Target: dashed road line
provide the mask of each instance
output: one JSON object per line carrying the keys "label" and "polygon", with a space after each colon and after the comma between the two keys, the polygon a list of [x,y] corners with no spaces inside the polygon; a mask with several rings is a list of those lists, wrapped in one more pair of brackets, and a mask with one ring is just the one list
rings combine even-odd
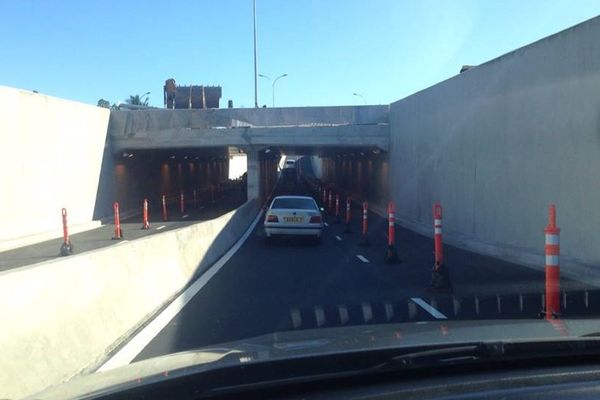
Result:
{"label": "dashed road line", "polygon": [[324,226],[328,226],[330,225],[326,222],[324,222]]}
{"label": "dashed road line", "polygon": [[439,311],[420,298],[411,298],[411,299],[414,303],[418,305],[434,317],[434,318],[439,319],[447,319],[447,317]]}
{"label": "dashed road line", "polygon": [[167,227],[165,226],[167,225],[162,225],[158,227],[157,226],[156,230],[161,230]]}
{"label": "dashed road line", "polygon": [[342,238],[340,236],[336,235],[335,234],[335,238],[339,241],[342,241]]}
{"label": "dashed road line", "polygon": [[181,217],[184,219],[190,217],[188,216],[190,215],[186,214]]}
{"label": "dashed road line", "polygon": [[359,254],[360,255],[356,255],[358,259],[359,258],[362,262],[366,263],[369,263],[370,261],[366,258],[363,256]]}

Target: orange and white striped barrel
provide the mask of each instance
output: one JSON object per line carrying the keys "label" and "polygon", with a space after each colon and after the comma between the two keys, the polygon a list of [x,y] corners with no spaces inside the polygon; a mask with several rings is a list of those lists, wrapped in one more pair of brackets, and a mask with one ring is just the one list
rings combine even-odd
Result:
{"label": "orange and white striped barrel", "polygon": [[362,236],[366,236],[368,228],[368,202],[364,200],[363,204],[362,221]]}
{"label": "orange and white striped barrel", "polygon": [[70,241],[68,232],[67,213],[67,212],[66,208],[62,208],[61,212],[62,216],[63,236],[63,244],[68,245]]}
{"label": "orange and white striped barrel", "polygon": [[434,241],[435,259],[435,263],[436,267],[443,264],[443,252],[442,229],[442,206],[438,203],[433,206],[434,224]]}
{"label": "orange and white striped barrel", "polygon": [[393,247],[395,242],[395,206],[393,202],[389,202],[388,207],[388,246]]}
{"label": "orange and white striped barrel", "polygon": [[148,200],[146,197],[143,201],[143,225],[142,229],[149,229],[150,227],[148,217]]}
{"label": "orange and white striped barrel", "polygon": [[121,239],[121,232],[120,215],[119,204],[120,203],[116,202],[113,204],[114,214],[115,235],[114,238],[117,239]]}
{"label": "orange and white striped barrel", "polygon": [[549,219],[548,224],[544,231],[545,233],[545,276],[546,280],[545,284],[546,296],[545,294],[546,306],[546,318],[551,319],[555,315],[560,314],[560,264],[559,262],[560,248],[559,240],[560,230],[556,225],[556,209],[553,203],[549,208]]}

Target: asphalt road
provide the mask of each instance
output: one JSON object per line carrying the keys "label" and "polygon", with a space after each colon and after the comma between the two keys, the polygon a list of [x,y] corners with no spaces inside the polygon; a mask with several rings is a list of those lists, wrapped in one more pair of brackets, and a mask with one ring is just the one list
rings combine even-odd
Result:
{"label": "asphalt road", "polygon": [[[241,248],[137,356],[134,361],[279,331],[332,326],[459,319],[540,318],[543,301],[544,276],[542,272],[496,259],[445,246],[445,258],[450,271],[452,287],[444,290],[431,289],[431,270],[433,263],[433,240],[398,227],[396,234],[396,243],[402,263],[385,264],[387,221],[373,213],[369,214],[371,247],[360,246],[359,209],[353,208],[352,233],[344,233],[345,226],[336,222],[333,216],[327,215],[322,244],[316,245],[309,240],[283,239],[269,245],[265,243],[262,223],[258,224]],[[562,298],[565,315],[574,316],[600,312],[600,295],[596,290],[581,283],[562,279],[561,286],[566,293]],[[310,193],[307,185],[286,192]]]}
{"label": "asphalt road", "polygon": [[[198,204],[196,209],[192,204],[188,204],[184,214],[181,213],[178,204],[173,203],[168,206],[168,221],[163,221],[160,209],[152,210],[149,215],[150,230],[141,230],[142,224],[141,215],[126,219],[121,221],[122,231],[122,240],[113,240],[114,234],[114,224],[110,223],[94,229],[69,236],[73,246],[73,255],[113,245],[126,240],[132,240],[187,226],[198,222],[215,218],[228,212],[240,206],[246,200],[239,189],[235,186],[214,201],[207,201],[204,205]],[[0,252],[0,272],[49,260],[60,258],[59,250],[63,241],[62,237],[11,250]],[[56,218],[61,218],[59,213]]]}

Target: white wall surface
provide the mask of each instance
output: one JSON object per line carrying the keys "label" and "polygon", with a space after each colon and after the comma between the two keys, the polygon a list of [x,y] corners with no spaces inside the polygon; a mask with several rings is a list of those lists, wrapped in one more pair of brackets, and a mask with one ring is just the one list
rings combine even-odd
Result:
{"label": "white wall surface", "polygon": [[561,236],[562,267],[580,264],[600,266],[600,242],[598,238],[600,223],[600,60],[600,18],[596,18],[503,56],[392,104],[390,112],[391,147],[390,158],[392,195],[397,204],[397,216],[399,223],[432,236],[431,206],[439,200],[444,207],[444,232],[446,240],[482,252],[543,267],[544,229],[547,222],[547,206],[556,202]]}
{"label": "white wall surface", "polygon": [[20,398],[69,379],[85,370],[101,364],[108,354],[191,280],[212,265],[240,238],[255,217],[260,205],[255,200],[215,219],[198,223],[190,226],[105,248],[9,271],[0,274],[0,321],[7,322],[0,331],[0,398]]}
{"label": "white wall surface", "polygon": [[27,91],[0,86],[0,195],[2,199],[0,210],[0,241],[51,231],[62,236],[61,208],[67,208],[70,225],[84,224],[91,221],[98,187],[100,169],[109,118],[109,110],[93,106],[34,93]]}

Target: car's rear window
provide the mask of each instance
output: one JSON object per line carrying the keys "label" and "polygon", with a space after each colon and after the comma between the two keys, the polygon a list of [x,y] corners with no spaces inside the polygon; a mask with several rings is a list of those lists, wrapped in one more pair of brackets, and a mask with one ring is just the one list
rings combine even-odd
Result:
{"label": "car's rear window", "polygon": [[312,199],[294,198],[278,198],[280,199],[275,199],[271,208],[274,209],[294,209],[313,210],[317,210],[315,203]]}

